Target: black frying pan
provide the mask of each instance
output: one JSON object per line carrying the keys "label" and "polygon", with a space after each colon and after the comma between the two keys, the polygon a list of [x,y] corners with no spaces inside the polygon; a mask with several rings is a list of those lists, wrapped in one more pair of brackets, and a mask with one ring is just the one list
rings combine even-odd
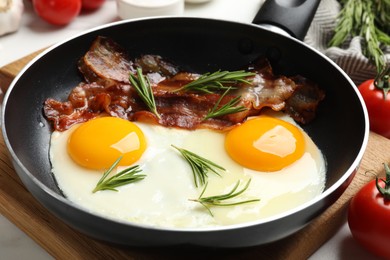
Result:
{"label": "black frying pan", "polygon": [[[368,140],[368,124],[367,113],[357,89],[345,73],[327,58],[298,40],[274,32],[256,25],[209,19],[171,17],[118,22],[100,27],[84,33],[59,44],[47,50],[28,65],[14,80],[5,96],[2,111],[2,131],[16,171],[28,190],[48,209],[71,226],[95,238],[121,245],[175,245],[182,244],[203,245],[219,247],[238,247],[262,244],[285,237],[302,228],[312,219],[320,214],[338,198],[348,185],[359,164]],[[78,60],[88,49],[95,38],[100,35],[110,37],[119,43],[133,56],[147,53],[160,55],[176,62],[187,70],[201,73],[219,70],[235,70],[242,67],[262,54],[268,57],[277,73],[288,75],[300,74],[317,82],[326,92],[326,98],[320,105],[317,118],[304,128],[323,152],[326,157],[328,167],[325,193],[287,214],[282,214],[269,219],[246,224],[211,229],[187,230],[153,228],[111,220],[91,214],[75,206],[62,196],[51,173],[48,156],[51,127],[42,114],[42,106],[45,98],[65,99],[72,88],[82,80],[76,65]],[[283,15],[287,13],[289,22],[296,21],[297,15],[291,12],[309,7],[314,11],[319,1],[292,1],[281,7]],[[302,39],[307,29],[307,24],[304,30],[283,28]],[[255,18],[256,23],[270,22],[261,15]],[[267,3],[265,9],[274,9]],[[314,15],[311,11],[309,18]]]}

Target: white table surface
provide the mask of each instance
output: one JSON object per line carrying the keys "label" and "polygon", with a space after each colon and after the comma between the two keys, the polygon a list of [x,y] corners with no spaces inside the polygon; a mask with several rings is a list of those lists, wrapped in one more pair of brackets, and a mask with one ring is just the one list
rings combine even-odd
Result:
{"label": "white table surface", "polygon": [[[21,27],[18,32],[10,34],[4,36],[0,36],[0,67],[1,67],[30,53],[66,39],[85,30],[92,28],[99,25],[119,20],[117,13],[116,5],[114,0],[107,0],[100,10],[90,13],[83,13],[70,24],[63,27],[55,27],[46,23],[35,15],[30,0],[25,0],[25,10],[23,15]],[[245,22],[251,22],[263,0],[214,0],[210,2],[202,4],[186,4],[184,14],[190,16],[208,17]],[[7,259],[53,259],[50,255],[30,238],[7,219],[0,214],[0,260]],[[310,259],[318,260],[323,259],[353,259],[358,260],[375,259],[375,257],[363,249],[359,247],[353,239],[347,224],[345,223],[332,238],[310,257]]]}

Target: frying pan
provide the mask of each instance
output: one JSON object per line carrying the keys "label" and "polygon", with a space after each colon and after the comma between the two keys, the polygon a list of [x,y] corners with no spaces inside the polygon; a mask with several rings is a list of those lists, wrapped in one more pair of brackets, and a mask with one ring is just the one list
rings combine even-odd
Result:
{"label": "frying pan", "polygon": [[[127,246],[160,246],[185,244],[218,247],[242,247],[263,244],[283,238],[301,229],[333,203],[343,192],[350,182],[359,165],[368,141],[368,117],[362,99],[353,83],[341,69],[325,56],[296,39],[257,25],[211,19],[183,17],[159,17],[153,18],[117,22],[90,30],[49,48],[25,67],[12,83],[4,98],[2,109],[2,131],[14,168],[27,189],[48,209],[59,218],[74,228],[94,238],[116,244]],[[321,103],[316,119],[303,127],[326,156],[327,166],[326,187],[321,195],[290,211],[269,218],[248,223],[218,228],[185,229],[156,228],[113,220],[87,212],[67,200],[58,188],[52,174],[49,159],[49,141],[52,128],[43,116],[42,109],[44,100],[50,97],[61,100],[66,99],[71,89],[83,80],[77,69],[77,61],[89,48],[93,40],[100,35],[112,38],[122,46],[133,56],[147,53],[160,55],[174,61],[186,70],[200,73],[219,70],[234,70],[241,68],[261,55],[267,56],[278,74],[291,75],[300,74],[318,83],[326,92],[326,99]],[[274,26],[278,23],[267,19],[287,16],[287,24],[303,16],[312,18],[319,1],[274,1],[266,2],[263,7],[279,14],[266,16],[263,8],[254,21],[258,23],[267,23]],[[279,26],[297,38],[303,38],[308,26],[307,22],[303,27]]]}

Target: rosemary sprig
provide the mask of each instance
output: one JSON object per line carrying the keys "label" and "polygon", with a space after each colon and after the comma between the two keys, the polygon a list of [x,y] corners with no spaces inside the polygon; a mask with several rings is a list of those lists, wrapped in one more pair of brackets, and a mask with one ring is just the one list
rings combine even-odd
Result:
{"label": "rosemary sprig", "polygon": [[342,8],[339,14],[338,21],[335,29],[335,33],[329,43],[330,46],[339,46],[345,42],[350,37],[358,36],[362,37],[363,42],[362,49],[364,55],[374,62],[378,72],[382,71],[386,64],[386,60],[383,52],[381,48],[385,45],[390,45],[390,31],[388,26],[390,22],[390,0],[384,0],[373,1],[363,0],[341,0]]}
{"label": "rosemary sprig", "polygon": [[142,70],[141,68],[137,68],[137,77],[134,75],[130,73],[129,80],[136,90],[138,94],[143,101],[152,113],[153,113],[159,118],[161,118],[159,114],[158,114],[152,89],[151,85],[147,77],[146,77],[142,74]]}
{"label": "rosemary sprig", "polygon": [[214,106],[208,113],[203,120],[207,120],[207,119],[235,113],[241,112],[246,110],[248,109],[243,106],[236,106],[240,101],[241,96],[238,96],[232,99],[224,105],[219,108],[218,108],[222,99],[223,99],[226,94],[230,91],[231,87],[229,87],[221,96]]}
{"label": "rosemary sprig", "polygon": [[98,182],[96,186],[92,192],[94,193],[100,190],[108,190],[117,191],[117,187],[136,182],[141,180],[145,178],[146,175],[141,174],[137,174],[143,170],[139,170],[139,165],[137,165],[127,168],[113,176],[107,179],[106,179],[108,176],[117,165],[122,158],[123,157],[120,157],[113,163],[109,169],[105,171],[102,177]]}
{"label": "rosemary sprig", "polygon": [[[380,29],[375,26],[375,18],[376,14],[373,12],[364,12],[362,19],[363,21],[360,34],[364,37],[366,44],[365,48],[363,50],[365,55],[375,62],[375,64],[379,71],[383,71],[382,70],[386,64],[386,62],[383,51],[381,50],[380,33],[382,36],[387,35],[380,30]],[[366,1],[367,8],[372,9],[372,1]],[[390,36],[387,36],[388,45],[390,41]]]}
{"label": "rosemary sprig", "polygon": [[225,168],[222,167],[209,160],[194,153],[185,149],[177,147],[174,145],[171,146],[177,149],[190,165],[191,167],[194,178],[195,186],[198,187],[198,182],[200,185],[204,185],[207,180],[209,170],[219,176],[220,176],[220,173],[216,170],[220,170],[225,171]]}
{"label": "rosemary sprig", "polygon": [[229,86],[239,83],[239,82],[247,84],[251,83],[245,78],[256,74],[253,73],[242,70],[238,71],[217,71],[213,73],[206,73],[202,75],[197,79],[183,86],[175,91],[197,91],[207,93],[212,93],[219,90],[224,90],[229,88]]}
{"label": "rosemary sprig", "polygon": [[215,206],[231,206],[238,205],[260,201],[260,199],[255,199],[247,200],[232,202],[227,202],[227,200],[237,197],[247,190],[251,181],[251,179],[249,179],[246,184],[242,189],[237,191],[238,188],[240,184],[240,181],[237,181],[237,182],[230,192],[229,192],[225,194],[217,195],[206,197],[202,197],[207,187],[208,183],[207,182],[201,193],[198,199],[190,199],[190,201],[198,202],[199,203],[207,209],[211,216],[214,216],[212,212],[211,211],[210,207]]}

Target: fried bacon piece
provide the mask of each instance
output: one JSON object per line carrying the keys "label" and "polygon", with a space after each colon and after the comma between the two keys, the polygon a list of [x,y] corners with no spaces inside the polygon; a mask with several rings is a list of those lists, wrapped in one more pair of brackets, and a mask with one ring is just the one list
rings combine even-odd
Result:
{"label": "fried bacon piece", "polygon": [[238,93],[243,97],[241,98],[252,102],[252,105],[255,110],[260,110],[265,107],[269,107],[276,111],[284,109],[286,100],[293,94],[297,87],[293,80],[284,76],[275,76],[272,70],[272,68],[267,59],[260,58],[253,63],[253,64],[249,66],[248,70],[255,72],[255,76],[251,80],[251,85],[241,84]]}
{"label": "fried bacon piece", "polygon": [[293,78],[293,79],[297,86],[297,87],[292,96],[287,99],[285,108],[283,110],[291,116],[294,120],[303,124],[307,124],[315,118],[317,110],[319,104],[325,97],[325,93],[313,82],[301,76],[297,76]]}
{"label": "fried bacon piece", "polygon": [[294,77],[289,78],[284,76],[275,76],[270,65],[266,59],[258,59],[248,69],[257,73],[253,78],[251,86],[245,85],[241,86],[240,91],[244,99],[252,101],[253,108],[256,110],[260,110],[264,107],[268,107],[276,111],[283,111],[291,116],[296,121],[303,124],[307,124],[315,118],[319,103],[324,99],[325,95],[324,91],[319,88],[317,84],[299,75]]}
{"label": "fried bacon piece", "polygon": [[98,37],[93,43],[91,47],[83,57],[79,61],[78,68],[83,75],[87,83],[95,82],[103,86],[111,86],[117,84],[129,84],[129,73],[134,71],[132,64],[125,51],[115,42],[108,38],[102,37]]}
{"label": "fried bacon piece", "polygon": [[[100,113],[100,109],[97,109],[97,106],[102,106],[103,103],[107,103],[107,101],[103,102],[105,97],[100,95],[92,86],[96,86],[101,89],[104,88],[95,83],[91,84],[91,88],[83,88],[86,84],[80,82],[79,86],[75,87],[72,91],[68,98],[68,101],[62,102],[55,100],[51,98],[47,99],[44,104],[44,111],[45,115],[49,120],[53,121],[54,128],[59,130],[63,130],[67,129],[74,124],[84,122],[90,119],[96,117]],[[93,102],[88,102],[87,96],[94,96],[94,98],[88,98]],[[102,100],[98,103],[97,100]]]}
{"label": "fried bacon piece", "polygon": [[169,62],[165,60],[160,56],[156,55],[142,55],[142,56],[136,59],[135,62],[137,66],[142,68],[143,72],[150,74],[156,73],[164,77],[171,77],[176,75],[179,71],[179,70],[176,66]]}
{"label": "fried bacon piece", "polygon": [[[221,97],[222,93],[205,94],[193,92],[176,91],[182,86],[196,79],[200,75],[186,72],[179,72],[179,68],[155,55],[144,55],[131,62],[120,46],[111,40],[103,37],[98,37],[89,50],[80,60],[79,69],[84,76],[86,83],[81,83],[71,91],[68,101],[62,102],[51,99],[46,100],[44,106],[44,112],[47,118],[52,121],[56,130],[63,131],[76,123],[84,122],[101,114],[105,114],[133,121],[139,121],[163,125],[169,127],[176,127],[188,129],[207,128],[219,130],[227,130],[237,124],[245,121],[248,116],[258,115],[265,106],[277,111],[284,111],[291,115],[297,122],[306,123],[313,119],[319,103],[324,97],[324,93],[313,83],[302,77],[289,78],[284,76],[275,76],[270,65],[266,59],[259,59],[248,66],[247,70],[256,74],[248,79],[252,84],[240,83],[221,100],[220,105],[224,105],[237,96],[241,96],[239,105],[248,109],[245,111],[205,120],[203,119]],[[151,83],[154,97],[160,118],[149,111],[129,82],[129,73],[134,73],[136,67],[141,67]]]}

